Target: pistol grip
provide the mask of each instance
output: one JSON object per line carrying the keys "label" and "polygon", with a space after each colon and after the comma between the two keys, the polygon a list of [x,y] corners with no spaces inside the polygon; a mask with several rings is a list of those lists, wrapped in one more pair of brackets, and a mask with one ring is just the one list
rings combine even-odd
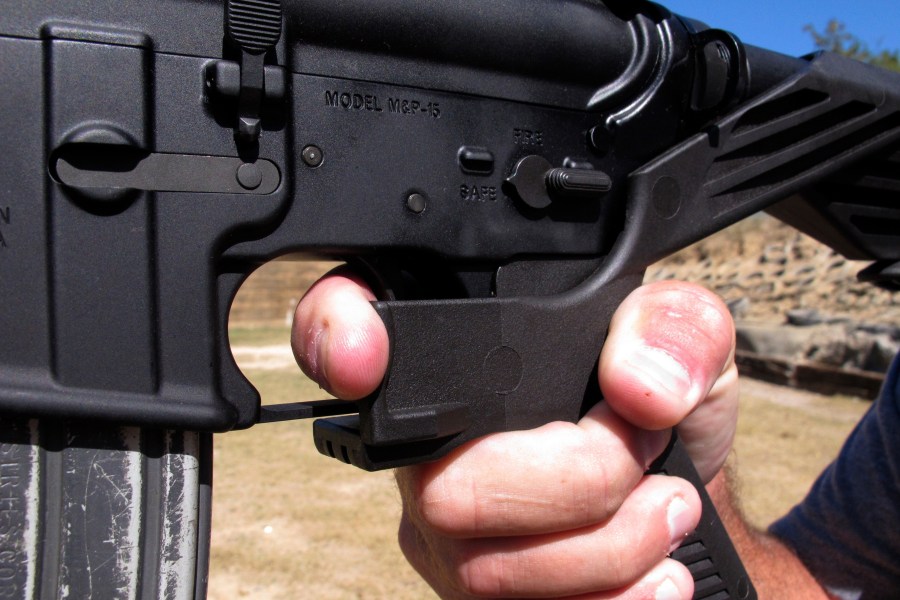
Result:
{"label": "pistol grip", "polygon": [[757,598],[756,592],[731,540],[683,444],[674,431],[669,446],[651,467],[648,472],[680,477],[687,480],[697,489],[702,501],[702,517],[697,527],[671,555],[689,569],[695,581],[694,600],[753,600]]}

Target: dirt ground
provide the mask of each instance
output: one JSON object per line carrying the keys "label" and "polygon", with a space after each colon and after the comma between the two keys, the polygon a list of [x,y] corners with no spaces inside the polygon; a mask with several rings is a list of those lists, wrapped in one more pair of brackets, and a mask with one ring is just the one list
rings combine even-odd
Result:
{"label": "dirt ground", "polygon": [[[210,600],[243,599],[259,600],[334,599],[412,599],[434,597],[403,559],[395,540],[400,510],[399,499],[391,472],[367,473],[318,454],[313,444],[310,422],[291,422],[265,425],[217,436],[214,453],[215,477],[212,544],[209,591]],[[236,335],[241,342],[262,343],[258,346],[239,346],[233,351],[240,364],[269,404],[325,398],[323,392],[299,372],[287,345],[287,329],[254,330]],[[286,341],[274,346],[272,335]]]}

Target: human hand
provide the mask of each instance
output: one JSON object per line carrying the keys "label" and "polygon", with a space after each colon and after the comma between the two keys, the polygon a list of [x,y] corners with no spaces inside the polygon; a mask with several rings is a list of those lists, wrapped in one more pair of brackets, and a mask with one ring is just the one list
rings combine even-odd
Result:
{"label": "human hand", "polygon": [[[599,377],[605,399],[577,424],[553,423],[534,430],[496,434],[468,443],[439,461],[398,471],[398,479],[405,504],[399,539],[406,556],[423,577],[445,598],[493,597],[690,598],[694,582],[684,566],[665,557],[696,525],[700,512],[700,501],[690,484],[673,477],[645,476],[643,472],[668,443],[668,428],[676,425],[704,480],[712,479],[729,451],[735,427],[737,382],[733,358],[733,326],[724,305],[710,293],[690,285],[666,282],[641,288],[627,298],[615,315],[600,362]],[[368,303],[373,297],[361,282],[346,271],[326,277],[313,287],[298,307],[293,336],[294,351],[305,372],[331,392],[346,398],[361,398],[378,387],[387,364],[388,342],[382,322]]]}

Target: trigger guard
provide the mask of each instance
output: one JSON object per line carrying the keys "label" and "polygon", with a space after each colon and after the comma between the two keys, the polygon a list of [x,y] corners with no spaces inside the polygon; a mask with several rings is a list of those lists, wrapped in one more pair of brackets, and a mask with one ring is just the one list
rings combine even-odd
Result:
{"label": "trigger guard", "polygon": [[356,274],[360,276],[373,293],[378,301],[393,301],[398,299],[394,290],[395,284],[391,284],[391,280],[383,275],[383,269],[380,269],[374,264],[376,259],[361,256],[349,258],[346,263]]}

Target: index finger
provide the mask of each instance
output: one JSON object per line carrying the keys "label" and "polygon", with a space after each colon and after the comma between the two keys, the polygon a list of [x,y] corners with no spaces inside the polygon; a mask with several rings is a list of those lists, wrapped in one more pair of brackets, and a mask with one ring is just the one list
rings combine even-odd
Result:
{"label": "index finger", "polygon": [[389,343],[387,331],[382,320],[370,303],[376,297],[362,280],[346,267],[339,267],[315,283],[303,297],[296,308],[291,338],[291,344],[296,360],[304,372],[326,390],[338,397],[347,400],[360,399],[372,393],[380,384],[387,370]]}

